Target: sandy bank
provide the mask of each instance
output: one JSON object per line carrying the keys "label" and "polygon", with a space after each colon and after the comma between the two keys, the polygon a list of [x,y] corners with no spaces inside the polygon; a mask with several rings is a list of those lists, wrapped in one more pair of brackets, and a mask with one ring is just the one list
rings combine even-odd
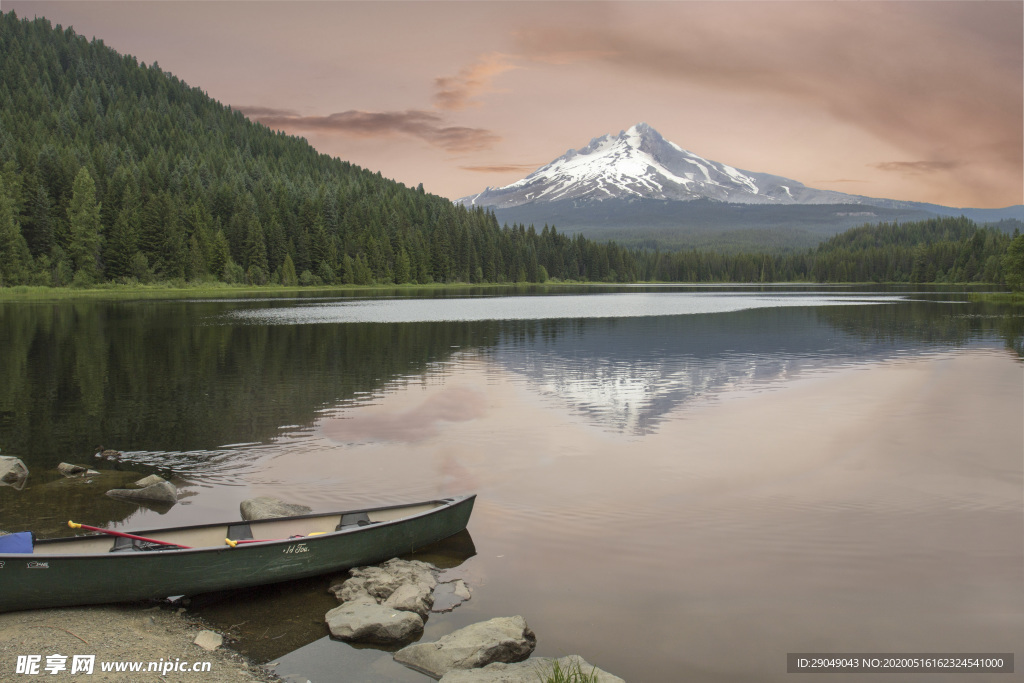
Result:
{"label": "sandy bank", "polygon": [[[137,682],[225,683],[279,681],[277,677],[262,668],[252,664],[236,653],[223,647],[211,652],[204,650],[192,642],[204,626],[188,616],[157,607],[107,606],[99,607],[38,610],[0,614],[0,681],[33,680],[32,676],[18,674],[18,656],[40,655],[39,674],[49,680],[66,680]],[[95,655],[93,674],[71,673],[75,655]],[[142,671],[133,673],[101,671],[104,663],[140,662]],[[46,668],[49,655],[65,655],[64,669],[52,674]],[[151,661],[159,667],[170,661],[180,670],[171,670],[164,676],[154,671],[147,671]],[[205,669],[208,662],[208,671],[192,671],[193,664]]]}

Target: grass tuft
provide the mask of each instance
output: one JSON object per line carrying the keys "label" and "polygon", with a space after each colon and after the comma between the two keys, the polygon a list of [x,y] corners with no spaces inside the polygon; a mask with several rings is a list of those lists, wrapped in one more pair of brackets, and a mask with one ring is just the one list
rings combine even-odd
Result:
{"label": "grass tuft", "polygon": [[598,679],[595,665],[589,674],[581,670],[580,659],[572,659],[564,670],[559,662],[556,658],[553,662],[551,671],[547,673],[543,672],[537,672],[541,683],[597,683]]}

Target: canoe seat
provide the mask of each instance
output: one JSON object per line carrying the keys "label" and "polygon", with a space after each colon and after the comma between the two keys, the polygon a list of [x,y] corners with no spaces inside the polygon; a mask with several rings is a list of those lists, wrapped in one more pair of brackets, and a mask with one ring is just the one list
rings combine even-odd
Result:
{"label": "canoe seat", "polygon": [[157,543],[142,541],[121,537],[116,537],[113,545],[109,552],[124,552],[143,551],[166,550],[173,550],[180,549],[179,545]]}
{"label": "canoe seat", "polygon": [[351,513],[342,515],[341,519],[335,530],[338,531],[357,526],[361,527],[376,523],[370,521],[367,513],[363,512]]}
{"label": "canoe seat", "polygon": [[237,524],[233,524],[228,526],[227,538],[231,540],[249,540],[254,538],[252,534],[251,528],[248,523],[241,523]]}

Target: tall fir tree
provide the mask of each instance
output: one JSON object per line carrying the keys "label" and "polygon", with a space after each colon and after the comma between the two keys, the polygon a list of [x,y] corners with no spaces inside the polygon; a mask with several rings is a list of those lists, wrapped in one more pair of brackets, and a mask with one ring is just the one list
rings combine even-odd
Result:
{"label": "tall fir tree", "polygon": [[96,200],[95,184],[88,168],[83,166],[76,176],[73,184],[71,201],[67,210],[70,239],[68,252],[75,270],[76,277],[87,283],[95,282],[101,276],[100,261],[100,252],[102,244],[102,227],[100,219],[100,205]]}
{"label": "tall fir tree", "polygon": [[0,286],[6,286],[22,284],[27,278],[32,260],[27,243],[21,233],[20,225],[15,213],[15,204],[7,183],[0,176]]}

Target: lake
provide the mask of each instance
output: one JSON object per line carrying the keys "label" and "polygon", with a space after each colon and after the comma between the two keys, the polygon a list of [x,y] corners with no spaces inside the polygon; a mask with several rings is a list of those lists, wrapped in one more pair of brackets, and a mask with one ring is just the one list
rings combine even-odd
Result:
{"label": "lake", "polygon": [[[491,617],[523,614],[538,637],[537,656],[575,654],[630,681],[785,681],[787,652],[1013,652],[1024,636],[1024,310],[971,301],[963,290],[641,286],[383,292],[370,295],[0,304],[0,454],[20,456],[33,473],[23,491],[0,486],[0,528],[65,535],[67,519],[125,530],[234,518],[243,499],[267,494],[325,511],[472,492],[479,496],[468,532],[421,554],[467,580],[474,597],[450,613],[430,615],[424,641]],[[429,681],[391,661],[390,652],[330,640],[322,615],[336,603],[323,578],[196,600],[189,609],[239,637],[238,648],[293,681]],[[122,469],[173,477],[183,497],[169,511],[141,508],[62,481],[53,468],[61,461],[89,464],[100,446],[124,452]],[[957,676],[957,680],[1006,680],[996,675]]]}

